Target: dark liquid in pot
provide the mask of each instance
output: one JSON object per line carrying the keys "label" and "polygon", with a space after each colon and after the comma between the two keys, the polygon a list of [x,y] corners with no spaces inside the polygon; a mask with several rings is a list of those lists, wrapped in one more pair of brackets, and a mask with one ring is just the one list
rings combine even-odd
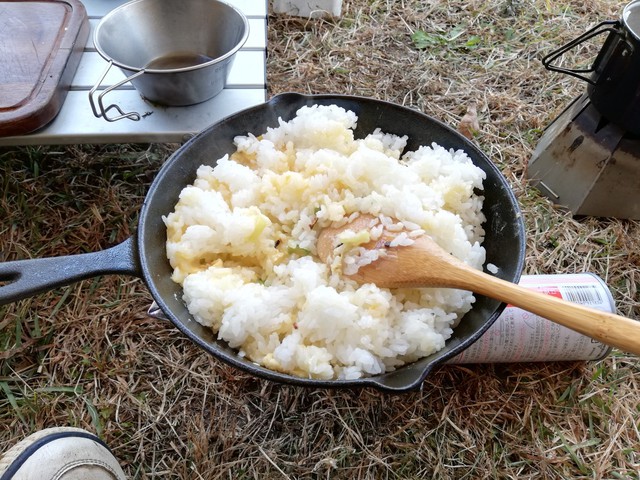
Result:
{"label": "dark liquid in pot", "polygon": [[208,62],[212,60],[212,58],[205,55],[188,52],[173,52],[159,57],[158,57],[149,62],[144,68],[146,69],[165,70],[177,69],[196,66]]}

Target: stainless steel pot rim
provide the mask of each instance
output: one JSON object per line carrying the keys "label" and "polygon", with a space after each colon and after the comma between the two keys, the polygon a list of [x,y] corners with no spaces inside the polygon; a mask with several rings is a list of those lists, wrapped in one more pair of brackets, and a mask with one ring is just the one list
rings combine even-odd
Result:
{"label": "stainless steel pot rim", "polygon": [[623,10],[622,17],[622,22],[629,33],[633,35],[636,40],[640,40],[640,0],[635,0],[625,6]]}
{"label": "stainless steel pot rim", "polygon": [[148,0],[132,0],[112,10],[101,19],[94,32],[93,39],[94,45],[97,51],[105,60],[122,69],[130,71],[135,73],[142,72],[146,74],[162,74],[186,72],[202,69],[225,61],[237,53],[247,41],[249,34],[249,25],[248,20],[244,14],[240,10],[224,1],[218,0],[211,0],[217,3],[224,5],[235,12],[243,22],[244,28],[244,34],[234,47],[223,55],[216,57],[209,61],[190,66],[172,69],[149,69],[139,66],[133,66],[116,60],[106,53],[100,44],[98,37],[103,27],[110,19],[121,11],[135,4],[150,1]]}

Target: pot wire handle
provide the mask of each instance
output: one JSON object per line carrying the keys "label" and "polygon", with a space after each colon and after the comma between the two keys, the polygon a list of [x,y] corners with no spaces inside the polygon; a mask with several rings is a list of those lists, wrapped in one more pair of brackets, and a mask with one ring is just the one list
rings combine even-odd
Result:
{"label": "pot wire handle", "polygon": [[602,22],[573,40],[543,57],[542,62],[546,69],[553,71],[567,74],[582,80],[594,86],[595,82],[590,78],[582,74],[595,72],[595,61],[589,68],[583,69],[573,69],[561,67],[551,64],[557,59],[580,44],[603,33],[608,32],[614,33],[620,35],[619,30],[614,26],[619,26],[619,21],[604,21]]}
{"label": "pot wire handle", "polygon": [[[89,92],[89,101],[94,115],[98,118],[103,118],[109,122],[113,122],[125,118],[135,121],[139,121],[141,119],[141,115],[136,112],[130,112],[126,113],[116,104],[112,104],[105,108],[103,102],[103,97],[110,92],[115,89],[137,77],[143,74],[146,71],[143,69],[131,76],[105,89],[98,95],[97,106],[94,97],[95,93],[102,83],[108,72],[114,63],[110,60],[106,69],[96,84]],[[118,111],[119,115],[110,118],[107,114],[112,108]]]}

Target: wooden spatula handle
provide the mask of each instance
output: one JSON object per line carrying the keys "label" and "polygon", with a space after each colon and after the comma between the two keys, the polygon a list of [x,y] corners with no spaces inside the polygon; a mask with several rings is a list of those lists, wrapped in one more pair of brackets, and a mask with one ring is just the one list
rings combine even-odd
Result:
{"label": "wooden spatula handle", "polygon": [[[447,287],[468,290],[519,307],[618,349],[640,356],[640,322],[566,301],[528,289],[485,273],[466,264],[442,248],[429,236],[424,235],[415,239],[412,245],[396,248],[385,248],[384,255],[372,263],[361,267],[348,277],[360,283],[373,283],[380,287],[395,288]],[[326,262],[331,257],[338,233],[348,227],[344,226],[324,230],[319,236],[317,250],[320,257]],[[369,228],[370,217],[362,216],[347,226],[356,231]],[[378,243],[364,245],[367,249],[379,249]]]}
{"label": "wooden spatula handle", "polygon": [[473,283],[473,290],[477,293],[497,299],[528,311],[567,327],[608,345],[633,354],[640,355],[640,322],[611,313],[590,308],[541,293],[523,287],[477,271],[466,274],[480,276]]}

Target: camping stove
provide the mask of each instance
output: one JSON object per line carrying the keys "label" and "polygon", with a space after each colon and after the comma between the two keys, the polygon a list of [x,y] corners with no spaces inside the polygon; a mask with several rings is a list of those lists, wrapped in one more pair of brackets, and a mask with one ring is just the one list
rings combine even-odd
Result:
{"label": "camping stove", "polygon": [[567,208],[575,215],[640,219],[640,136],[630,133],[604,118],[590,101],[588,95],[584,94],[573,101],[546,129],[529,162],[527,176],[533,185],[554,202]]}
{"label": "camping stove", "polygon": [[[634,0],[624,8],[620,20],[602,22],[576,39],[548,55],[542,61],[546,69],[571,75],[588,83],[586,93],[573,101],[565,110],[545,131],[529,163],[527,175],[531,182],[556,203],[566,206],[576,215],[586,215],[638,219],[640,215],[640,179],[638,173],[640,165],[640,0]],[[558,66],[557,62],[565,54],[582,43],[606,33],[607,37],[591,68],[575,69]]]}

